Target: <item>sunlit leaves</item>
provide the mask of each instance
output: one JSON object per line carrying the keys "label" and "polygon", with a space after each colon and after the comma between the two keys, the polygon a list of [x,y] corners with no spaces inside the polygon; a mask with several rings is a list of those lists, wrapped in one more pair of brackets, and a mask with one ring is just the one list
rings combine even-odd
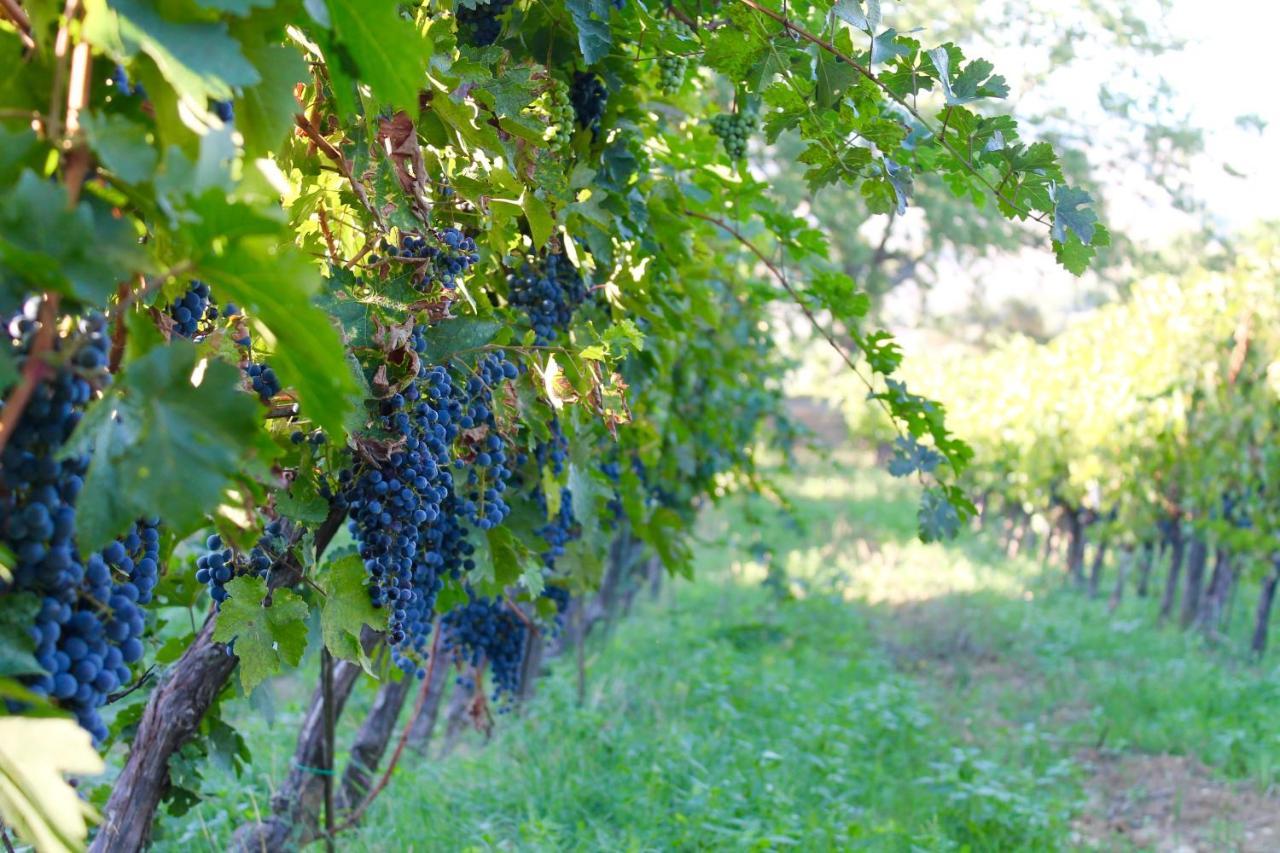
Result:
{"label": "sunlit leaves", "polygon": [[0,717],[0,818],[39,851],[70,851],[82,848],[88,832],[87,820],[96,814],[65,777],[93,776],[102,772],[104,765],[92,743],[89,733],[72,720],[59,718],[33,718],[11,715]]}
{"label": "sunlit leaves", "polygon": [[334,56],[328,67],[335,78],[334,95],[346,112],[354,111],[356,79],[368,85],[379,103],[417,115],[419,90],[425,86],[425,73],[432,47],[412,22],[398,15],[399,3],[394,0],[326,0],[332,37],[327,49]]}
{"label": "sunlit leaves", "polygon": [[133,0],[85,0],[85,37],[119,61],[127,60],[139,52],[147,54],[156,64],[170,85],[181,94],[196,101],[202,109],[207,99],[224,100],[234,97],[236,87],[252,86],[260,80],[259,72],[245,57],[237,41],[229,35],[227,24],[222,22],[190,21],[180,22],[166,17],[150,3]]}

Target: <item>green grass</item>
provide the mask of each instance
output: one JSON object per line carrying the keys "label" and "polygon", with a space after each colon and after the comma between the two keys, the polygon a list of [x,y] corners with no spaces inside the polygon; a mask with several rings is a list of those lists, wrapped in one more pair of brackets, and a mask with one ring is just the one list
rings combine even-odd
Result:
{"label": "green grass", "polygon": [[[473,734],[447,759],[408,757],[345,850],[774,850],[1070,850],[1089,784],[1082,753],[1196,755],[1222,776],[1249,780],[1261,789],[1280,782],[1280,673],[1275,664],[1249,665],[1233,645],[1211,650],[1195,637],[1156,625],[1153,601],[1128,600],[1116,613],[1063,587],[1059,574],[1027,560],[1008,560],[989,540],[971,535],[943,546],[916,542],[911,488],[873,472],[825,463],[787,485],[794,502],[789,515],[758,498],[733,500],[704,519],[696,583],[668,583],[660,600],[643,599],[630,617],[588,644],[586,701],[578,705],[573,660],[557,660],[520,716],[500,716],[490,744]],[[213,795],[188,817],[165,822],[171,849],[221,849],[232,826],[266,798],[287,763],[300,691],[284,695],[273,726],[241,702],[260,775],[242,779],[214,772],[205,788]]]}

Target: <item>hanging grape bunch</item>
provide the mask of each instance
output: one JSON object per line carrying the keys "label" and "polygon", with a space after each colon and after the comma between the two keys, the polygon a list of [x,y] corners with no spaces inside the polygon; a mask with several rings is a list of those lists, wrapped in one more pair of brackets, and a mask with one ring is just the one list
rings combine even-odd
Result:
{"label": "hanging grape bunch", "polygon": [[570,98],[578,123],[583,127],[591,130],[593,139],[597,136],[606,105],[608,93],[599,77],[592,72],[575,72],[572,86],[570,90]]}
{"label": "hanging grape bunch", "polygon": [[573,134],[573,126],[576,119],[576,114],[568,86],[562,80],[554,79],[551,86],[544,95],[548,126],[544,137],[552,149],[557,151],[571,144]]}
{"label": "hanging grape bunch", "polygon": [[[660,90],[665,94],[674,94],[683,84],[688,64],[687,56],[677,53],[663,53],[657,60],[660,82]],[[687,38],[693,38],[693,31],[682,22],[676,21],[673,28],[678,34]]]}
{"label": "hanging grape bunch", "polygon": [[720,113],[711,119],[711,128],[714,134],[720,138],[725,151],[732,160],[740,160],[746,156],[748,143],[751,133],[757,128],[758,120],[757,114],[749,110],[735,113]]}
{"label": "hanging grape bunch", "polygon": [[[53,332],[50,348],[61,357],[34,387],[0,454],[0,545],[14,556],[11,569],[0,581],[0,596],[25,595],[38,607],[27,629],[42,674],[23,677],[28,689],[69,709],[100,744],[109,734],[97,711],[111,693],[131,679],[131,665],[143,656],[144,615],[140,606],[149,602],[158,577],[159,538],[158,519],[138,520],[121,536],[98,551],[84,552],[77,541],[78,502],[90,460],[89,453],[67,452],[66,445],[91,400],[110,378],[105,372],[110,344],[106,322],[100,314],[92,314]],[[22,369],[45,323],[38,297],[0,326],[0,340]],[[0,412],[8,405],[8,389],[0,386]]]}
{"label": "hanging grape bunch", "polygon": [[470,35],[469,43],[478,47],[492,45],[501,36],[502,24],[499,18],[512,4],[514,0],[491,0],[491,2],[476,3],[473,7],[459,6],[456,13],[458,21]]}
{"label": "hanging grape bunch", "polygon": [[[437,283],[446,290],[453,290],[465,274],[480,258],[475,241],[457,228],[450,226],[441,229],[425,237],[413,234],[402,234],[400,245],[396,246],[384,240],[381,247],[387,258],[417,265],[417,270],[414,276],[414,287],[424,293],[429,293]],[[371,263],[378,263],[382,259],[377,254],[371,258]]]}

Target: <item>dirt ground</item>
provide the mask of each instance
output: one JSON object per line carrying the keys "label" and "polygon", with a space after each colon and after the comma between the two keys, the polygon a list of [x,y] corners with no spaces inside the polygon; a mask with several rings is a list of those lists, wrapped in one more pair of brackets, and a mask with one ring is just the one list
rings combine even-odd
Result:
{"label": "dirt ground", "polygon": [[1280,850],[1280,797],[1261,794],[1247,784],[1224,781],[1197,760],[1185,756],[1100,753],[1088,750],[1077,758],[1090,775],[1086,783],[1089,803],[1074,824],[1082,846],[1105,850],[1138,848],[1166,853],[1187,853],[1203,851],[1240,851],[1244,853],[1275,853]]}
{"label": "dirt ground", "polygon": [[[1119,851],[1143,850],[1158,853],[1280,853],[1280,794],[1260,792],[1248,783],[1228,781],[1194,758],[1176,755],[1154,755],[1075,746],[1074,759],[1082,769],[1086,803],[1073,824],[1072,847],[1088,850]],[[974,614],[956,612],[945,598],[896,606],[883,624],[885,648],[899,668],[934,683],[993,695],[1000,689],[1035,691],[1040,674],[1024,670],[999,650],[975,641],[965,627]],[[1055,727],[1088,710],[1061,706],[1046,723]],[[985,725],[1010,725],[993,711]],[[984,683],[991,685],[990,692],[981,689]]]}

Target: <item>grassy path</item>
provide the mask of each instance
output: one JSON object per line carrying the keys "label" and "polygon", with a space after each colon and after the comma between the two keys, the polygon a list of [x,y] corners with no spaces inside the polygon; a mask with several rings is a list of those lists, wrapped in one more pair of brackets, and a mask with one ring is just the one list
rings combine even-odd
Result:
{"label": "grassy path", "polygon": [[[494,850],[1068,850],[1280,850],[1280,672],[1274,660],[1258,667],[1155,624],[1149,603],[1129,602],[1114,614],[1068,590],[1028,561],[1010,560],[982,538],[929,546],[915,542],[912,498],[902,485],[871,472],[826,467],[786,485],[795,502],[789,515],[759,499],[733,504],[707,517],[697,584],[674,583],[589,647],[586,702],[578,706],[573,662],[558,661],[520,718],[500,717],[491,744],[472,734],[449,759],[407,763],[345,849],[377,851]],[[265,734],[261,748],[287,755],[288,730]],[[181,845],[218,849],[219,831]]]}

